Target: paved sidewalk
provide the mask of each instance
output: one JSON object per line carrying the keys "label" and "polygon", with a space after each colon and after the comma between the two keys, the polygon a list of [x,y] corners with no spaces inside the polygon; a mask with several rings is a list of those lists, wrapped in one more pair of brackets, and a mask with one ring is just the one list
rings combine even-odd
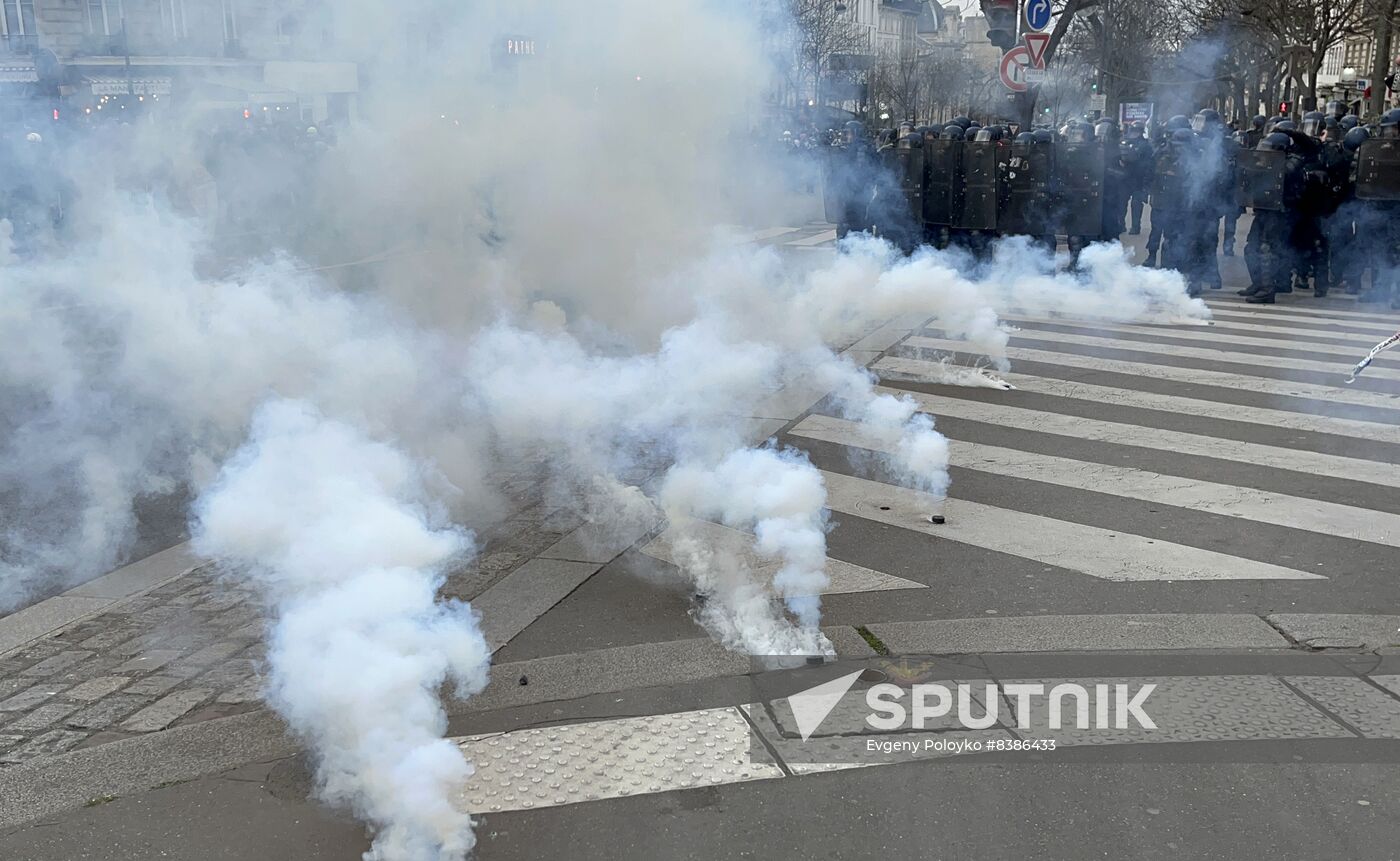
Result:
{"label": "paved sidewalk", "polygon": [[[79,748],[261,708],[265,615],[256,594],[205,564],[172,581],[116,603],[102,611],[32,641],[0,658],[0,767]],[[443,588],[444,595],[471,600],[557,542],[582,522],[575,513],[547,507],[523,477],[510,491],[522,508],[483,536],[485,550],[474,563],[452,574]]]}

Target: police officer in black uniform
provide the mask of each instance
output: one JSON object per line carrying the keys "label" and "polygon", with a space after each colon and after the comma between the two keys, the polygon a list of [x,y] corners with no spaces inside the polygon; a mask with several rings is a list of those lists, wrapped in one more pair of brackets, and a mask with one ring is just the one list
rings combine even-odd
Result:
{"label": "police officer in black uniform", "polygon": [[[1183,115],[1174,115],[1165,123],[1163,136],[1154,153],[1154,172],[1150,194],[1151,216],[1149,236],[1145,246],[1147,255],[1144,265],[1171,268],[1164,256],[1159,259],[1159,252],[1163,246],[1165,230],[1177,230],[1184,202],[1182,198],[1184,190],[1179,183],[1179,176],[1174,173],[1164,179],[1163,170],[1174,171],[1176,162],[1180,159],[1180,143],[1190,137],[1190,121]],[[1176,138],[1177,131],[1187,131],[1185,138]]]}
{"label": "police officer in black uniform", "polygon": [[1366,257],[1371,269],[1371,287],[1359,296],[1357,301],[1374,302],[1390,301],[1391,307],[1400,307],[1400,295],[1396,291],[1397,275],[1400,271],[1400,108],[1386,113],[1379,122],[1376,134],[1357,147],[1356,196],[1365,205],[1364,220],[1359,216],[1356,225],[1356,242],[1358,250]]}
{"label": "police officer in black uniform", "polygon": [[1125,212],[1121,214],[1128,223],[1128,233],[1133,236],[1140,235],[1143,210],[1151,185],[1154,162],[1154,148],[1145,136],[1145,130],[1142,122],[1132,122],[1124,131],[1124,137],[1120,147],[1120,157],[1126,184],[1126,192],[1124,196]]}
{"label": "police officer in black uniform", "polygon": [[874,155],[864,125],[857,121],[846,122],[841,152],[832,159],[828,181],[835,184],[834,198],[839,212],[837,227],[838,240],[853,232],[869,231],[870,223],[867,217],[872,189],[870,184],[874,174]]}
{"label": "police officer in black uniform", "polygon": [[1297,151],[1298,141],[1286,131],[1275,131],[1264,137],[1255,150],[1242,157],[1238,178],[1239,202],[1252,208],[1254,219],[1245,247],[1245,257],[1252,283],[1250,288],[1240,292],[1251,304],[1273,304],[1277,293],[1287,284],[1293,264],[1290,238],[1292,223],[1289,210],[1297,205],[1302,193],[1305,159]]}
{"label": "police officer in black uniform", "polygon": [[1365,127],[1354,127],[1346,133],[1341,142],[1342,164],[1330,172],[1334,182],[1340,182],[1335,194],[1336,208],[1326,222],[1329,247],[1329,288],[1353,293],[1358,291],[1365,260],[1359,252],[1358,229],[1370,229],[1369,206],[1356,198],[1357,152],[1371,135]]}

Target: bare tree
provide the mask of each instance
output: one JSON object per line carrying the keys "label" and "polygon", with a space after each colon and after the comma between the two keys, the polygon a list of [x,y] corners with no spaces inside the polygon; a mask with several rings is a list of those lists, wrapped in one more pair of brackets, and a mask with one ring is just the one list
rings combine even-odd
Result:
{"label": "bare tree", "polygon": [[1285,51],[1297,45],[1297,55],[1303,64],[1301,69],[1294,68],[1291,73],[1297,77],[1300,87],[1316,98],[1317,80],[1328,50],[1348,36],[1361,32],[1367,0],[1238,0],[1238,19],[1255,32],[1271,38]]}
{"label": "bare tree", "polygon": [[810,90],[820,103],[824,103],[823,80],[832,56],[842,54],[867,54],[870,49],[867,33],[852,21],[844,5],[830,0],[786,0],[788,14],[792,24],[791,40],[798,80],[810,84]]}
{"label": "bare tree", "polygon": [[908,45],[896,52],[886,53],[879,57],[870,75],[870,99],[887,104],[894,110],[894,116],[900,119],[911,119],[918,118],[925,101],[924,97],[930,86],[930,68],[929,59]]}

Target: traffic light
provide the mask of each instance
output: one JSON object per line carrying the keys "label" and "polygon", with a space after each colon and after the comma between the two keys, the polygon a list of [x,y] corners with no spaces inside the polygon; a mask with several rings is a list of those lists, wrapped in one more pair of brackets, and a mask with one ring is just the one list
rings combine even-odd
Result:
{"label": "traffic light", "polygon": [[1292,103],[1287,101],[1282,101],[1279,106],[1279,116],[1285,116],[1291,114]]}
{"label": "traffic light", "polygon": [[979,0],[981,10],[987,21],[988,28],[987,37],[990,42],[1004,50],[1009,50],[1017,45],[1017,26],[1018,0]]}

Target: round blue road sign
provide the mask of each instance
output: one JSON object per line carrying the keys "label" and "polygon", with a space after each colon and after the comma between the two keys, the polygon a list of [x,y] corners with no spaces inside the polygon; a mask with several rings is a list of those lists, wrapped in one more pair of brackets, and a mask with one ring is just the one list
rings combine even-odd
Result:
{"label": "round blue road sign", "polygon": [[1043,30],[1049,25],[1051,18],[1051,0],[1025,0],[1025,20],[1030,29],[1037,31]]}

